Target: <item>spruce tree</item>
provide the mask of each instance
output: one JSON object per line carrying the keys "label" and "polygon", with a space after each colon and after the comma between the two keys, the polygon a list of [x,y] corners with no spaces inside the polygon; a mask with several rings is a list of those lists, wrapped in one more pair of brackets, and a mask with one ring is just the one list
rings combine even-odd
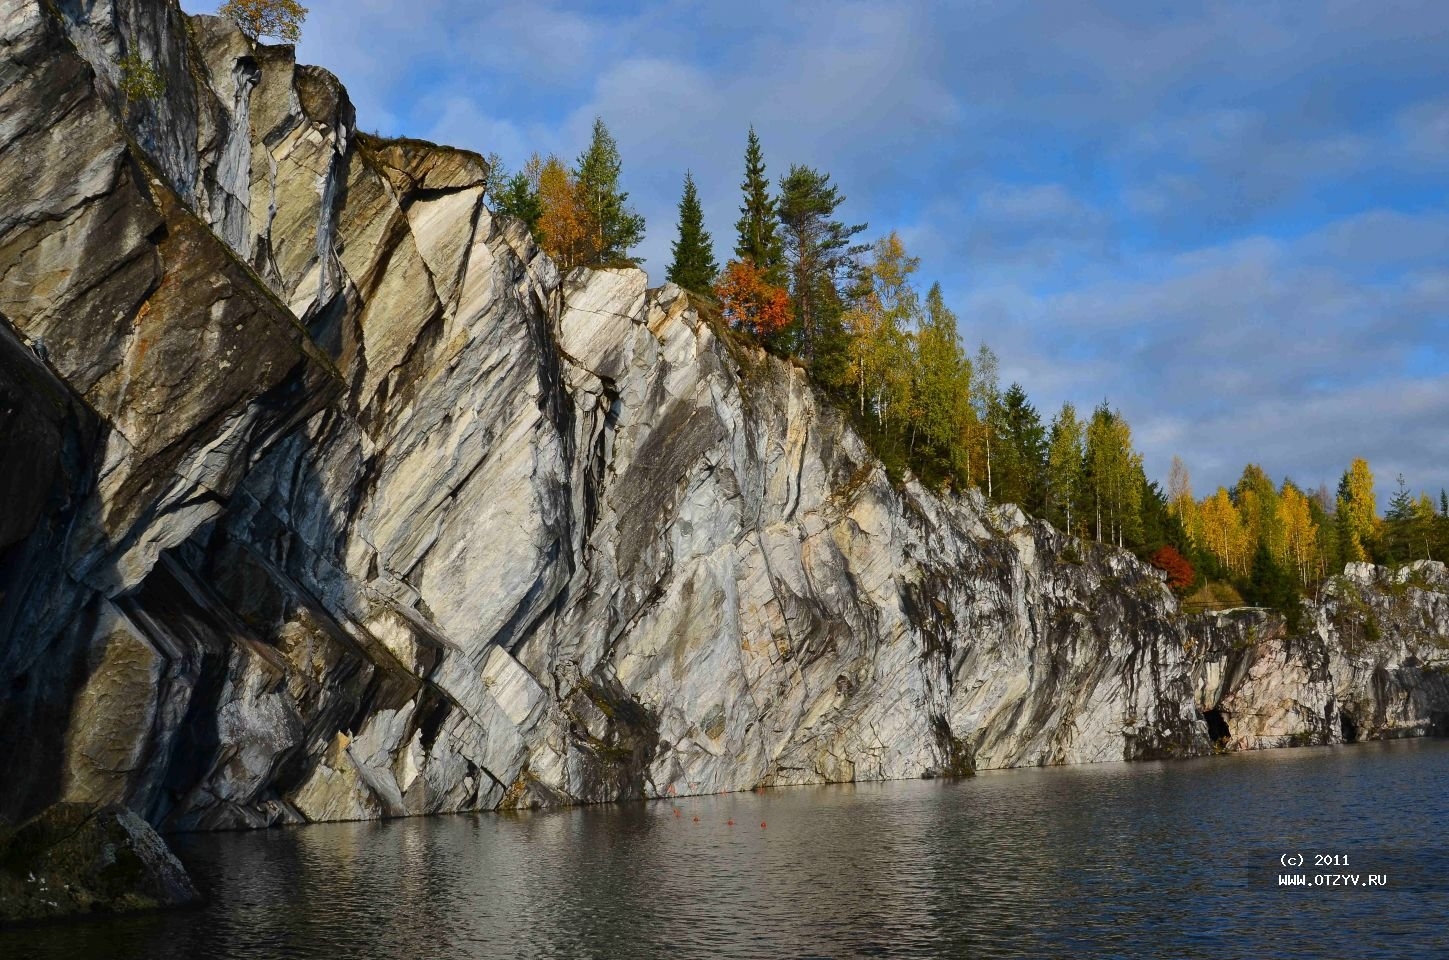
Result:
{"label": "spruce tree", "polygon": [[759,139],[752,125],[748,134],[745,156],[745,177],[741,185],[743,202],[740,208],[741,216],[736,225],[738,237],[734,253],[739,259],[752,261],[763,273],[765,281],[777,285],[783,285],[783,245],[779,235],[779,224],[776,201],[771,196]]}
{"label": "spruce tree", "polygon": [[703,215],[691,173],[686,171],[683,194],[679,204],[678,240],[672,246],[673,260],[667,272],[667,279],[687,290],[700,293],[709,291],[718,272],[718,267],[712,253],[712,239],[705,229]]}
{"label": "spruce tree", "polygon": [[643,240],[644,219],[627,206],[628,194],[618,189],[621,161],[617,145],[601,118],[596,118],[590,146],[579,158],[574,178],[581,204],[593,225],[591,262],[605,266],[636,265],[642,261],[629,255],[628,250]]}

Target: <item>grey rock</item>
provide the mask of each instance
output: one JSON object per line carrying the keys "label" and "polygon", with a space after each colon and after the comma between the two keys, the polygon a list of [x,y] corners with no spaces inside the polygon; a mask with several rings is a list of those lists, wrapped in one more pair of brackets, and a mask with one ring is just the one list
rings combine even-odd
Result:
{"label": "grey rock", "polygon": [[[1203,755],[1211,751],[1431,732],[1445,715],[1449,588],[1438,564],[1390,581],[1386,572],[1354,567],[1312,608],[1310,636],[1286,637],[1281,620],[1261,611],[1186,617],[1158,573],[1120,550],[1078,541],[976,493],[936,494],[910,479],[896,485],[839,413],[817,397],[805,374],[706,322],[681,291],[632,269],[559,272],[519,223],[494,216],[483,201],[487,164],[470,152],[360,134],[346,92],[327,72],[294,64],[290,48],[256,46],[219,18],[186,16],[160,0],[85,7],[14,0],[2,24],[14,61],[0,69],[0,450],[35,449],[0,465],[0,599],[0,734],[18,773],[0,792],[0,813],[20,818],[58,801],[125,804],[166,829],[207,829],[694,794],[771,785],[960,774],[979,768]],[[167,76],[165,97],[143,109],[118,103],[106,59],[135,32]],[[1205,717],[1230,730],[1216,745]]]}

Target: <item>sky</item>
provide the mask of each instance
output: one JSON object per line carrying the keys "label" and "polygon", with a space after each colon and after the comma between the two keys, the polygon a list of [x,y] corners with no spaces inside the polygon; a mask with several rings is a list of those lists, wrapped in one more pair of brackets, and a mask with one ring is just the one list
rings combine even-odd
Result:
{"label": "sky", "polygon": [[969,346],[985,341],[1000,355],[1003,384],[1019,380],[1046,418],[1066,400],[1088,410],[1105,399],[1128,418],[1150,475],[1164,481],[1174,453],[1189,465],[1198,496],[1234,482],[1248,461],[1307,487],[1333,486],[1353,456],[1373,464],[1382,507],[1401,472],[1413,489],[1449,487],[1449,9],[1447,2],[997,2],[602,2],[431,0],[311,0],[298,60],[330,68],[350,90],[362,129],[497,153],[515,169],[534,151],[577,158],[598,115],[620,143],[624,187],[649,226],[641,252],[652,282],[663,282],[684,171],[693,171],[721,264],[732,250],[747,128],[755,125],[772,179],[796,162],[828,171],[846,196],[842,219],[869,222],[871,239],[896,229],[921,263],[922,288],[939,280]]}

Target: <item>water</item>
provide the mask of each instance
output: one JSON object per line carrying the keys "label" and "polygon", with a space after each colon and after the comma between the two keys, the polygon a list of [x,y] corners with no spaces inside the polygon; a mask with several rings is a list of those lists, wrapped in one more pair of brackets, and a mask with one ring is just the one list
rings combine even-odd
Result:
{"label": "water", "polygon": [[[700,799],[505,815],[460,816],[177,838],[178,851],[212,899],[205,909],[0,932],[0,957],[396,958],[991,957],[1449,957],[1449,843],[1442,834],[1449,810],[1449,741],[1418,741],[1246,754],[1198,761],[986,773],[974,779],[789,789]],[[1386,875],[1388,887],[1279,888],[1281,873]],[[1350,867],[1314,867],[1315,854],[1348,856]],[[1283,868],[1279,857],[1301,853],[1310,859],[1303,868]]]}

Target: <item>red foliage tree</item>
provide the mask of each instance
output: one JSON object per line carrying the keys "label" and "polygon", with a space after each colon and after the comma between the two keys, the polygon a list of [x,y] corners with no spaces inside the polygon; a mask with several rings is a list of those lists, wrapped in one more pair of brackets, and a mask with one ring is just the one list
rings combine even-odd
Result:
{"label": "red foliage tree", "polygon": [[1196,573],[1190,561],[1171,545],[1166,545],[1151,555],[1148,561],[1156,568],[1162,570],[1167,574],[1168,584],[1172,589],[1181,591],[1190,587],[1196,578]]}
{"label": "red foliage tree", "polygon": [[749,259],[729,262],[715,287],[715,295],[719,302],[723,316],[732,327],[766,337],[783,329],[790,322],[790,303],[787,291],[766,281],[762,271]]}

